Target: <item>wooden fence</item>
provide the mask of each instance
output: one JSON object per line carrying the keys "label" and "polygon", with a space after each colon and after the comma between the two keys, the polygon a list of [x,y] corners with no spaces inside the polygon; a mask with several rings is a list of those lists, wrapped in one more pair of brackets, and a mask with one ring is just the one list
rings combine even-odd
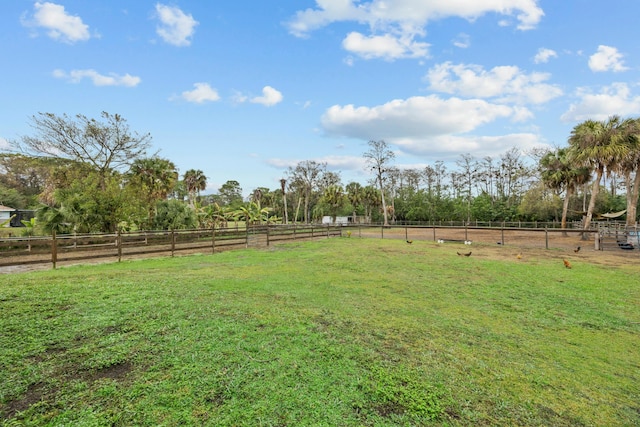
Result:
{"label": "wooden fence", "polygon": [[51,263],[54,269],[60,263],[108,258],[120,261],[124,258],[133,258],[142,256],[169,255],[173,256],[178,253],[213,253],[226,250],[268,246],[275,242],[337,236],[341,236],[342,226],[294,225],[292,226],[259,226],[237,229],[151,231],[124,233],[55,235],[43,237],[19,237],[0,239],[0,267]]}
{"label": "wooden fence", "polygon": [[589,246],[600,250],[617,249],[618,245],[607,245],[602,236],[602,230],[595,228],[591,230],[548,228],[504,227],[397,225],[389,226],[357,224],[353,225],[274,225],[249,227],[245,229],[234,229],[155,231],[103,234],[64,235],[41,237],[0,239],[0,267],[22,265],[51,263],[54,269],[58,263],[71,262],[104,258],[118,260],[143,256],[164,255],[173,256],[177,253],[213,253],[221,251],[251,247],[265,247],[278,242],[339,236],[351,237],[437,241],[445,243],[456,243],[493,244],[509,246],[547,248],[571,248],[581,244],[585,249]]}
{"label": "wooden fence", "polygon": [[[570,228],[565,229],[544,227],[545,228],[537,228],[513,226],[509,227],[500,226],[494,227],[488,227],[468,225],[458,226],[379,226],[363,226],[351,227],[351,233],[358,237],[371,237],[412,240],[430,240],[445,243],[462,243],[513,246],[534,248],[566,248],[580,246],[594,245],[597,230],[593,229],[587,231]],[[581,243],[585,237],[587,242]]]}

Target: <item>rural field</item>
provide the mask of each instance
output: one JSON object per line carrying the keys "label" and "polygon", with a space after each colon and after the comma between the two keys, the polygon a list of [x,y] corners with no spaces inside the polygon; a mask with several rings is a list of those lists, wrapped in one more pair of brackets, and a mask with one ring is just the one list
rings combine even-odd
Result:
{"label": "rural field", "polygon": [[444,243],[416,239],[409,245],[402,239],[364,239],[353,236],[202,255],[136,260],[0,275],[0,426],[186,426],[627,426],[640,425],[640,265],[637,255],[621,252],[595,252],[592,246],[575,253],[571,247],[546,249],[513,245]]}

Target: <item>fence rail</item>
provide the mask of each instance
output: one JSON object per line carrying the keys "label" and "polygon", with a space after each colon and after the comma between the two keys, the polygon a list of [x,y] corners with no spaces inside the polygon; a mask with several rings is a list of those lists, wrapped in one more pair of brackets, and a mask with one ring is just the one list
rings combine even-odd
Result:
{"label": "fence rail", "polygon": [[173,256],[178,253],[191,252],[206,252],[213,253],[226,250],[266,246],[279,241],[340,236],[343,227],[332,225],[299,225],[281,226],[257,226],[244,229],[211,229],[160,231],[150,231],[123,233],[56,235],[44,237],[16,237],[0,239],[0,267],[51,263],[54,269],[58,263],[106,258],[116,259],[120,261],[124,258],[164,254]]}
{"label": "fence rail", "polygon": [[[174,255],[178,253],[213,253],[221,251],[251,247],[263,247],[280,242],[338,236],[379,238],[387,239],[426,240],[446,242],[469,242],[527,247],[556,248],[593,244],[596,249],[605,250],[616,248],[620,245],[608,245],[602,226],[598,226],[586,231],[574,228],[540,228],[517,226],[506,226],[493,227],[470,225],[398,225],[384,226],[375,224],[321,225],[282,225],[254,226],[243,229],[209,229],[97,234],[56,235],[45,237],[0,238],[0,267],[51,263],[54,269],[58,263],[106,258],[118,259],[157,255]],[[614,227],[617,242],[621,231]],[[586,238],[595,243],[578,243]]]}

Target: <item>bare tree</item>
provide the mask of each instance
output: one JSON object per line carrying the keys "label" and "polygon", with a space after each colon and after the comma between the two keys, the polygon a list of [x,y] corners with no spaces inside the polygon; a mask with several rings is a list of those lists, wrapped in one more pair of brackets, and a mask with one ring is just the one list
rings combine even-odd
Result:
{"label": "bare tree", "polygon": [[291,167],[289,169],[288,174],[292,183],[297,183],[299,188],[303,191],[302,195],[304,200],[304,217],[305,223],[309,223],[310,219],[310,203],[312,192],[318,188],[324,175],[326,172],[326,163],[321,163],[311,160],[305,160],[297,164],[295,168]]}
{"label": "bare tree", "polygon": [[151,142],[150,134],[139,135],[131,132],[125,119],[121,115],[101,112],[102,122],[79,114],[72,118],[66,115],[58,116],[52,113],[39,113],[31,118],[31,126],[35,132],[35,136],[23,136],[20,140],[13,143],[16,148],[29,155],[71,159],[88,164],[103,177],[112,169],[117,169],[130,164],[136,159],[145,156]]}
{"label": "bare tree", "polygon": [[389,167],[389,163],[395,158],[395,154],[389,149],[388,145],[384,140],[376,141],[372,140],[368,142],[370,149],[366,152],[363,155],[375,175],[375,180],[380,189],[382,206],[385,226],[389,226],[388,215],[384,193],[384,183]]}
{"label": "bare tree", "polygon": [[476,182],[478,169],[477,162],[470,154],[460,154],[460,159],[455,162],[463,170],[456,176],[460,181],[460,189],[466,201],[466,220],[468,223],[471,219],[471,203],[473,196],[473,189]]}

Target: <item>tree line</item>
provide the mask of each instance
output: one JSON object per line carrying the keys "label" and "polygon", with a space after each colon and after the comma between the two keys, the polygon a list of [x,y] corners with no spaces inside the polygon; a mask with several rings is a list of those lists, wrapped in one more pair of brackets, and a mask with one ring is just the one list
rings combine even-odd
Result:
{"label": "tree line", "polygon": [[[568,146],[545,151],[537,150],[525,154],[513,147],[498,157],[476,158],[468,154],[462,154],[452,167],[439,160],[421,169],[396,167],[394,153],[385,141],[370,141],[363,155],[370,172],[368,183],[350,182],[344,185],[339,172],[330,171],[326,163],[309,160],[302,161],[284,171],[278,188],[258,187],[245,200],[239,180],[228,180],[213,194],[201,194],[207,187],[207,178],[201,170],[190,169],[181,174],[172,161],[151,152],[151,135],[131,131],[125,119],[119,115],[103,112],[100,119],[41,113],[30,118],[33,134],[11,142],[12,150],[0,154],[0,204],[15,208],[36,210],[38,228],[43,232],[112,232],[118,230],[212,228],[239,221],[250,224],[267,222],[288,223],[319,221],[323,216],[351,216],[356,221],[384,223],[442,221],[560,221],[565,228],[568,220],[583,219],[585,229],[599,213],[625,211],[628,226],[636,223],[640,173],[640,120],[614,116],[605,121],[588,120],[575,126],[568,139]],[[33,232],[33,220],[28,232]]]}

